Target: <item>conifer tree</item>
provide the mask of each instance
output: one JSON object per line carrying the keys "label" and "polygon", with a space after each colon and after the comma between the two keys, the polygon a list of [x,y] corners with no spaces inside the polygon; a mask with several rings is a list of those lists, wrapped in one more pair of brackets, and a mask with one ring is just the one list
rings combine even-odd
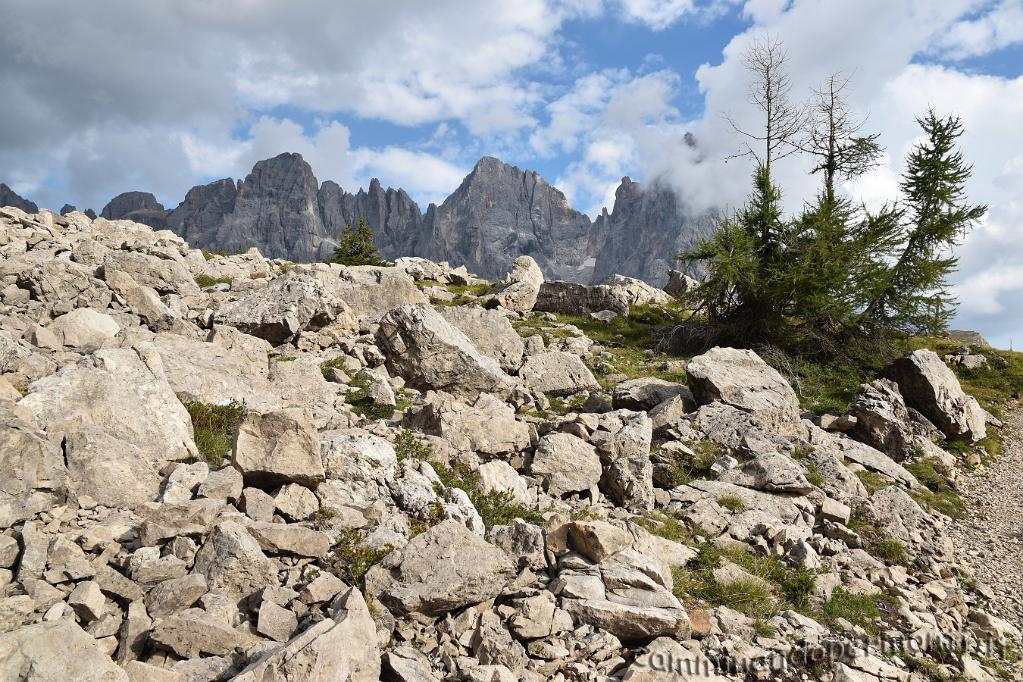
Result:
{"label": "conifer tree", "polygon": [[910,154],[901,184],[907,217],[897,259],[884,275],[883,282],[867,307],[865,315],[877,325],[913,332],[936,334],[943,332],[957,306],[948,288],[947,278],[955,270],[958,260],[951,251],[986,213],[986,206],[968,204],[965,193],[965,186],[972,173],[972,166],[966,163],[956,145],[964,130],[961,120],[954,116],[940,118],[931,110],[918,122],[928,139],[917,145]]}
{"label": "conifer tree", "polygon": [[373,242],[373,234],[363,217],[359,217],[355,228],[350,224],[346,224],[333,255],[327,262],[351,266],[360,265],[383,265],[387,263],[377,255],[377,249]]}

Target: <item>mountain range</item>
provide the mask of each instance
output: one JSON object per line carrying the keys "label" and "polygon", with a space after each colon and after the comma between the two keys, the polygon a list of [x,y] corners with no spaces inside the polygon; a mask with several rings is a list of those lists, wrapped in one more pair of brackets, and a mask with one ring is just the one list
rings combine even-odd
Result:
{"label": "mountain range", "polygon": [[[318,182],[309,164],[298,153],[286,153],[258,162],[244,180],[223,179],[191,188],[178,206],[167,211],[151,193],[134,191],[117,195],[101,210],[101,218],[127,219],[175,232],[193,246],[213,251],[236,252],[255,246],[267,256],[298,261],[316,261],[331,255],[345,225],[364,217],[382,257],[418,256],[465,266],[472,272],[492,280],[502,277],[518,255],[531,255],[549,279],[597,283],[616,272],[663,286],[669,269],[676,267],[675,255],[709,232],[712,220],[689,211],[673,190],[656,181],[645,187],[624,177],[617,191],[612,211],[605,210],[594,220],[572,208],[564,194],[534,171],[522,170],[492,157],[482,157],[458,188],[439,205],[430,204],[425,213],[403,189],[385,188],[374,178],[368,188],[349,193],[333,181]],[[35,206],[12,192],[6,185],[0,185],[0,205]]]}

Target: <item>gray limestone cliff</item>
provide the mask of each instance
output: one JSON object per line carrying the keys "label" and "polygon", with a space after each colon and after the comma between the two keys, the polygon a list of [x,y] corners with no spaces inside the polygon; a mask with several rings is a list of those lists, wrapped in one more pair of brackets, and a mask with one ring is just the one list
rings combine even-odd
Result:
{"label": "gray limestone cliff", "polygon": [[157,229],[163,229],[167,227],[166,217],[167,213],[163,205],[158,202],[153,194],[146,192],[133,191],[120,194],[115,197],[102,209],[100,216],[106,219],[115,220],[122,219],[142,223]]}
{"label": "gray limestone cliff", "polygon": [[20,196],[4,183],[0,183],[0,207],[5,206],[10,206],[18,208],[28,213],[37,213],[39,209],[35,203]]}

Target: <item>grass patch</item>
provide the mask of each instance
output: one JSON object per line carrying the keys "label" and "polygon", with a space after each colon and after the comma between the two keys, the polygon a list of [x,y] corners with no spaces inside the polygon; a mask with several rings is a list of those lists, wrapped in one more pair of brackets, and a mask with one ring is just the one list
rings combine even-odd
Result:
{"label": "grass patch", "polygon": [[668,461],[663,464],[663,470],[658,474],[666,478],[671,487],[687,484],[694,480],[707,479],[710,475],[710,469],[714,462],[724,454],[720,445],[708,440],[688,444],[693,453],[691,456],[680,452],[668,452]]}
{"label": "grass patch", "polygon": [[841,618],[863,629],[872,634],[876,634],[879,630],[877,623],[882,617],[882,609],[886,612],[894,611],[898,605],[898,600],[891,596],[883,593],[859,594],[853,594],[838,586],[833,592],[831,597],[824,605],[821,613],[823,622],[828,625],[833,625]]}
{"label": "grass patch", "polygon": [[203,274],[195,275],[195,281],[198,286],[203,289],[220,284],[224,284],[231,285],[234,280],[230,277],[214,277]]}
{"label": "grass patch", "polygon": [[431,304],[442,306],[456,306],[474,303],[480,297],[485,295],[491,291],[493,285],[485,282],[476,284],[444,284],[435,280],[421,280],[414,283],[421,289],[432,287],[442,288],[455,296],[450,300],[445,300],[431,296]]}
{"label": "grass patch", "polygon": [[874,557],[891,564],[897,564],[905,566],[909,565],[908,557],[905,548],[901,542],[884,536],[861,510],[854,510],[850,517],[848,527],[859,535],[866,545],[866,551]]}
{"label": "grass patch", "polygon": [[716,499],[718,505],[732,512],[741,512],[746,510],[747,508],[742,499],[733,495],[725,495]]}
{"label": "grass patch", "polygon": [[571,400],[567,400],[554,396],[548,396],[550,411],[557,415],[564,416],[572,412],[579,412],[589,397],[585,395],[574,396]]}
{"label": "grass patch", "polygon": [[697,543],[696,535],[698,531],[682,522],[677,516],[660,512],[648,512],[644,516],[635,518],[635,523],[653,535],[672,541],[688,545],[692,545]]}
{"label": "grass patch", "polygon": [[201,459],[212,466],[219,465],[231,452],[244,409],[244,404],[233,401],[225,405],[216,405],[192,401],[188,401],[183,403],[192,421],[195,443]]}
{"label": "grass patch", "polygon": [[824,477],[819,471],[817,464],[813,461],[801,461],[805,471],[805,477],[810,484],[818,488],[822,488],[825,485],[826,481]]}
{"label": "grass patch", "polygon": [[905,465],[906,469],[911,472],[924,487],[910,492],[911,496],[923,507],[940,512],[954,519],[962,519],[966,513],[966,504],[954,487],[946,471],[941,464],[932,458],[925,458],[916,460]]}
{"label": "grass patch", "polygon": [[892,481],[882,473],[865,470],[860,470],[855,473],[867,490],[868,495],[872,495],[877,491],[888,486],[892,485]]}
{"label": "grass patch", "polygon": [[[811,570],[790,567],[776,557],[761,556],[740,548],[718,548],[705,542],[699,548],[699,553],[685,568],[674,570],[676,596],[697,598],[714,606],[725,606],[734,609],[755,620],[767,620],[786,608],[806,612],[809,608],[809,597],[814,588],[817,574]],[[727,584],[720,583],[713,577],[713,571],[725,558],[760,580],[742,580]]]}
{"label": "grass patch", "polygon": [[369,397],[368,390],[371,384],[371,379],[366,371],[361,371],[352,378],[348,385],[356,389],[346,394],[345,399],[346,403],[350,405],[355,413],[367,419],[374,420],[391,418],[395,411],[407,409],[411,404],[407,398],[399,392],[395,397],[395,405],[378,404]]}
{"label": "grass patch", "polygon": [[[504,491],[486,491],[481,488],[478,474],[458,465],[452,467],[430,460],[432,448],[419,440],[409,430],[403,430],[398,435],[395,448],[398,461],[411,458],[428,462],[440,478],[443,488],[456,488],[464,491],[481,517],[487,530],[494,526],[511,524],[518,517],[530,523],[539,524],[543,522],[541,514],[515,501],[511,493]],[[438,490],[438,496],[444,491]]]}

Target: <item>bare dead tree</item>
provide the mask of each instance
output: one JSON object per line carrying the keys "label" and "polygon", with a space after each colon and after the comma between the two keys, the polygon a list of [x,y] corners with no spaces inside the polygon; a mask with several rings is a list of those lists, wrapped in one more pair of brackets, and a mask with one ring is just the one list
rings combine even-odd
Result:
{"label": "bare dead tree", "polygon": [[830,203],[834,203],[836,178],[849,180],[860,176],[878,165],[882,148],[877,142],[879,134],[859,135],[867,118],[855,118],[851,112],[845,92],[851,79],[840,72],[832,75],[816,90],[806,118],[806,128],[803,138],[794,143],[795,147],[814,158],[812,173],[822,172],[824,177],[824,197]]}
{"label": "bare dead tree", "polygon": [[752,76],[748,92],[748,101],[762,112],[763,128],[755,132],[741,128],[727,113],[726,118],[735,131],[746,138],[742,150],[732,157],[749,157],[754,159],[770,174],[772,163],[798,151],[799,147],[795,144],[804,127],[805,114],[804,107],[793,103],[791,99],[792,86],[786,70],[787,57],[780,40],[769,36],[751,43],[744,55],[744,64]]}

